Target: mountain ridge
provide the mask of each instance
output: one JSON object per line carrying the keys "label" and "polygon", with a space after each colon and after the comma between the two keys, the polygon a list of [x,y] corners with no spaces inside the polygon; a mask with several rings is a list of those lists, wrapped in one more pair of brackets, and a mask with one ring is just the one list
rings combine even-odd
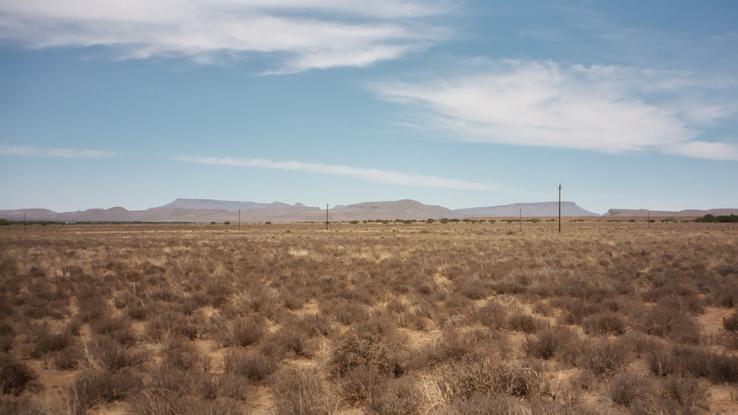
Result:
{"label": "mountain ridge", "polygon": [[[83,222],[212,222],[237,221],[240,209],[242,222],[297,222],[325,220],[325,210],[319,207],[309,206],[300,203],[290,204],[276,201],[269,203],[210,199],[178,198],[168,203],[143,210],[128,210],[119,206],[106,209],[97,208],[65,212],[58,212],[41,208],[28,209],[0,210],[0,218],[13,221],[22,221],[25,213],[26,220],[34,221]],[[455,209],[450,209],[443,206],[426,204],[412,199],[402,199],[393,201],[374,201],[335,206],[329,210],[330,220],[339,221],[385,219],[425,219],[489,217],[551,217],[558,215],[558,202],[552,201],[523,203]],[[708,213],[715,214],[738,213],[738,209],[710,209],[712,210],[650,211],[651,216],[701,216]],[[601,216],[596,213],[585,210],[572,201],[561,201],[562,216],[573,217]],[[633,209],[610,209],[604,216],[646,216],[648,211]]]}

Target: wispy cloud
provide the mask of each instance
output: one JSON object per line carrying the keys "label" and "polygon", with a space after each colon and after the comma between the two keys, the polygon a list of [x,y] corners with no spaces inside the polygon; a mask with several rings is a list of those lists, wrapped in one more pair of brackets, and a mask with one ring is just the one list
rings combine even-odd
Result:
{"label": "wispy cloud", "polygon": [[465,190],[486,191],[499,190],[495,187],[487,184],[432,176],[413,174],[387,170],[317,163],[308,163],[296,161],[278,161],[266,159],[249,159],[221,157],[190,156],[184,155],[174,158],[179,161],[193,163],[223,166],[232,166],[300,171],[356,178],[374,182],[398,185]]}
{"label": "wispy cloud", "polygon": [[348,66],[365,66],[383,60],[396,58],[438,40],[445,32],[426,23],[427,18],[447,11],[455,5],[453,0],[376,0],[370,1],[348,0],[129,0],[125,1],[111,0],[0,0],[0,39],[15,41],[33,48],[105,46],[116,48],[126,58],[147,58],[155,56],[188,56],[200,62],[211,62],[215,55],[270,54],[282,58],[281,65],[272,72],[295,72],[308,69]]}
{"label": "wispy cloud", "polygon": [[113,157],[114,153],[108,151],[87,149],[54,148],[29,146],[0,145],[0,155],[9,156],[43,157],[56,158],[91,159],[103,159]]}
{"label": "wispy cloud", "polygon": [[663,149],[665,153],[673,154],[705,159],[718,160],[738,160],[738,144],[733,143],[717,142],[693,141],[686,141],[688,142],[676,143]]}
{"label": "wispy cloud", "polygon": [[403,104],[416,112],[416,124],[449,130],[461,140],[519,145],[559,147],[590,150],[612,153],[650,149],[693,157],[735,161],[738,144],[730,142],[714,142],[700,137],[706,125],[721,122],[736,115],[738,108],[730,97],[711,93],[720,90],[735,90],[738,83],[733,79],[716,80],[695,78],[688,73],[644,70],[613,66],[560,65],[552,62],[507,61],[491,63],[464,75],[409,82],[383,82],[371,87],[383,99]]}

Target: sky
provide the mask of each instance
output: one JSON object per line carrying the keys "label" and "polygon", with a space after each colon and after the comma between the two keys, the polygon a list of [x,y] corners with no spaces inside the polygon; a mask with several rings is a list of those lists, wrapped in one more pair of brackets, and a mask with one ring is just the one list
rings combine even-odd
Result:
{"label": "sky", "polygon": [[555,200],[561,182],[564,199],[601,214],[611,208],[677,209],[738,207],[738,2],[662,0],[638,1],[310,0],[0,0],[0,209],[45,208],[61,211],[120,206],[143,210],[181,197],[266,202],[277,201],[317,206],[404,199],[456,208]]}

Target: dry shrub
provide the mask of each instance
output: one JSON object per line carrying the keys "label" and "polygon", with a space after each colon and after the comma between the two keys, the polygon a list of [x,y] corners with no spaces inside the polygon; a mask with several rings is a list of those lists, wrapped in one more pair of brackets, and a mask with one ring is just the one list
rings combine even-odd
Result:
{"label": "dry shrub", "polygon": [[255,285],[249,290],[248,297],[248,306],[256,313],[269,316],[277,310],[278,300],[278,293],[272,288],[266,285],[260,283]]}
{"label": "dry shrub", "polygon": [[397,379],[393,379],[378,385],[372,394],[367,406],[371,413],[393,415],[410,415],[416,413],[421,399],[417,389],[415,380],[409,376],[405,376]]}
{"label": "dry shrub", "polygon": [[207,299],[207,304],[217,308],[220,307],[226,303],[233,290],[231,285],[228,281],[218,278],[210,278],[205,281],[204,285],[204,294],[203,298]]}
{"label": "dry shrub", "polygon": [[203,374],[195,386],[196,391],[202,399],[209,400],[214,400],[220,398],[226,398],[241,401],[248,401],[251,397],[249,386],[245,383],[241,377],[237,375],[229,373],[223,374]]}
{"label": "dry shrub", "polygon": [[652,350],[647,356],[647,361],[653,374],[660,376],[664,376],[672,374],[681,375],[688,375],[706,378],[716,383],[727,382],[738,382],[738,357],[732,355],[712,353],[697,346],[682,345],[678,344],[670,348],[663,347]]}
{"label": "dry shrub", "polygon": [[273,335],[267,340],[273,342],[283,350],[283,354],[294,356],[310,357],[312,353],[309,346],[309,338],[305,332],[301,328],[295,327],[282,327]]}
{"label": "dry shrub", "polygon": [[90,327],[93,332],[113,339],[119,343],[128,346],[135,344],[136,339],[130,327],[130,322],[124,318],[112,318],[102,317],[90,322]]}
{"label": "dry shrub", "polygon": [[454,281],[457,289],[458,293],[467,298],[473,300],[477,300],[484,299],[492,293],[492,288],[491,284],[476,277],[467,278],[459,279]]}
{"label": "dry shrub", "polygon": [[321,315],[319,313],[314,315],[307,315],[302,317],[296,324],[300,326],[307,334],[309,337],[322,336],[327,336],[330,331],[330,322]]}
{"label": "dry shrub", "polygon": [[571,341],[577,339],[577,335],[570,328],[563,326],[558,326],[545,329],[540,332],[536,335],[526,337],[524,347],[528,355],[534,357],[544,359],[550,359],[559,353]]}
{"label": "dry shrub", "polygon": [[201,355],[194,345],[188,341],[181,338],[174,338],[169,341],[161,351],[162,360],[162,364],[168,366],[183,370],[190,370],[196,367],[201,360]]}
{"label": "dry shrub", "polygon": [[409,353],[406,347],[406,341],[404,337],[392,332],[387,333],[383,336],[371,331],[355,331],[351,330],[338,340],[331,360],[329,364],[330,372],[335,376],[341,377],[353,369],[362,366],[366,366],[374,368],[384,376],[397,377],[402,376],[406,371],[409,358]]}
{"label": "dry shrub", "polygon": [[129,367],[136,367],[141,365],[146,361],[147,357],[146,353],[123,346],[117,342],[105,336],[99,336],[87,346],[85,355],[88,360],[91,367],[107,371],[115,371]]}
{"label": "dry shrub", "polygon": [[633,414],[649,414],[658,413],[659,405],[658,399],[659,395],[657,380],[651,377],[632,373],[624,373],[615,376],[612,380],[609,386],[609,395],[613,402],[625,407]]}
{"label": "dry shrub", "polygon": [[720,280],[714,281],[709,290],[708,299],[712,304],[724,307],[733,307],[738,306],[738,282],[736,282],[734,274],[731,279],[731,275],[726,275],[726,278]]}
{"label": "dry shrub", "polygon": [[546,394],[549,388],[542,366],[526,361],[493,361],[489,359],[448,363],[439,367],[440,383],[441,391],[447,401],[454,401],[458,399],[469,399],[478,394],[489,394],[504,393],[510,395],[529,398]]}
{"label": "dry shrub", "polygon": [[507,327],[510,329],[527,333],[534,333],[543,328],[546,327],[546,322],[543,320],[522,312],[516,312],[507,319]]}
{"label": "dry shrub", "polygon": [[697,296],[697,292],[693,288],[686,286],[686,282],[680,282],[674,281],[674,278],[665,277],[661,277],[653,283],[657,287],[652,287],[641,295],[644,301],[657,303],[659,307],[684,309],[691,313],[703,313],[705,305],[705,300]]}
{"label": "dry shrub", "polygon": [[645,333],[662,337],[667,337],[678,343],[682,343],[695,344],[699,342],[699,328],[694,318],[683,310],[676,308],[668,308],[656,306],[640,315],[638,319],[638,328]]}
{"label": "dry shrub", "polygon": [[533,309],[535,312],[547,317],[553,316],[554,312],[554,308],[550,305],[545,302],[541,301],[539,301],[534,304]]}
{"label": "dry shrub", "polygon": [[498,294],[513,294],[513,295],[525,293],[528,289],[528,287],[519,281],[514,281],[511,279],[504,279],[493,284],[492,287]]}
{"label": "dry shrub", "polygon": [[104,317],[107,313],[107,306],[104,300],[105,295],[97,292],[91,287],[83,287],[80,293],[76,294],[79,310],[77,317],[81,319],[82,321],[87,323]]}
{"label": "dry shrub", "polygon": [[492,329],[499,329],[505,325],[507,321],[507,312],[501,304],[491,301],[477,311],[477,318],[480,323]]}
{"label": "dry shrub", "polygon": [[199,377],[193,376],[191,372],[185,371],[169,366],[160,365],[139,373],[144,386],[141,394],[145,394],[151,391],[164,391],[181,396],[188,394],[194,390],[194,385],[197,381]]}
{"label": "dry shrub", "polygon": [[340,301],[334,302],[324,307],[321,304],[321,311],[333,316],[339,323],[346,325],[351,325],[360,323],[368,320],[370,316],[367,308],[365,305],[347,301],[345,299]]}
{"label": "dry shrub", "polygon": [[150,340],[159,341],[165,340],[169,337],[176,336],[183,336],[193,340],[199,335],[199,323],[195,315],[186,316],[171,310],[154,313],[146,324],[146,332],[147,336]]}
{"label": "dry shrub", "polygon": [[42,326],[37,329],[33,341],[33,346],[31,352],[31,356],[35,358],[41,357],[49,353],[58,352],[64,349],[72,343],[72,337],[65,333],[52,333],[48,327],[49,326]]}
{"label": "dry shrub", "polygon": [[502,394],[496,394],[492,395],[486,394],[476,394],[467,399],[459,399],[450,404],[440,408],[437,412],[438,415],[520,415],[529,414],[530,410],[528,406],[524,401]]}
{"label": "dry shrub", "polygon": [[604,339],[579,339],[579,340],[568,342],[562,353],[562,357],[564,361],[577,367],[587,369],[596,375],[609,375],[613,374],[627,362],[629,351],[627,347],[624,343],[616,341],[611,341]]}
{"label": "dry shrub", "polygon": [[55,367],[60,370],[73,370],[78,368],[80,362],[85,357],[81,346],[76,343],[68,347],[53,354],[53,362]]}
{"label": "dry shrub", "polygon": [[274,399],[276,413],[280,415],[322,415],[333,414],[337,412],[339,401],[335,393],[322,378],[320,372],[315,369],[282,369],[271,378],[270,383]]}
{"label": "dry shrub", "polygon": [[[591,404],[577,401],[571,403],[567,403],[543,399],[533,399],[531,402],[531,408],[530,412],[520,412],[520,409],[514,408],[508,414],[512,413],[517,414],[517,413],[549,415],[595,415],[610,414],[611,412],[606,409],[602,403]],[[518,412],[511,412],[517,409]]]}
{"label": "dry shrub", "polygon": [[662,347],[664,340],[654,336],[635,331],[631,331],[626,333],[617,340],[622,344],[638,358],[645,357],[649,353],[654,350]]}
{"label": "dry shrub", "polygon": [[588,334],[601,335],[609,334],[620,335],[624,333],[625,329],[625,321],[618,315],[611,312],[604,312],[595,314],[584,319],[582,324],[585,330]]}
{"label": "dry shrub", "polygon": [[311,337],[327,333],[328,329],[323,320],[316,316],[300,318],[292,317],[283,323],[281,327],[273,334],[263,340],[262,347],[281,357],[288,355],[293,357],[295,356],[310,357],[314,351],[314,344],[310,342]]}
{"label": "dry shrub", "polygon": [[706,400],[706,389],[702,386],[695,379],[678,376],[669,376],[660,380],[651,376],[633,373],[625,373],[615,376],[609,386],[609,395],[614,402],[626,408],[633,414],[651,414],[655,413],[688,415],[700,413],[707,409]]}
{"label": "dry shrub", "polygon": [[461,360],[465,358],[484,357],[494,357],[502,360],[510,354],[510,346],[505,337],[485,329],[481,330],[461,330],[448,328],[443,330],[441,338],[431,345],[425,347],[418,353],[413,354],[411,363],[414,368],[419,368],[427,366],[434,366],[443,362]]}
{"label": "dry shrub", "polygon": [[0,353],[0,386],[3,394],[7,394],[18,395],[26,389],[32,381],[36,379],[35,373],[24,364],[8,354],[4,353]]}
{"label": "dry shrub", "polygon": [[550,304],[555,307],[562,309],[563,311],[559,317],[559,319],[562,323],[569,324],[581,324],[584,319],[585,318],[600,311],[599,309],[599,305],[579,298],[565,297],[558,297],[550,300]]}
{"label": "dry shrub", "polygon": [[226,399],[212,400],[202,400],[187,396],[183,397],[159,391],[153,391],[155,392],[138,395],[130,404],[130,413],[133,415],[198,415],[204,414],[211,415],[235,415],[243,413],[241,409],[233,401]]}
{"label": "dry shrub", "polygon": [[221,337],[221,343],[225,346],[238,346],[245,347],[256,343],[260,341],[264,334],[266,327],[264,318],[258,315],[252,315],[245,317],[238,317],[230,321],[225,321]]}
{"label": "dry shrub", "polygon": [[106,402],[111,402],[124,399],[141,389],[142,385],[140,378],[130,371],[127,370],[113,373],[98,371],[87,371],[79,374],[73,384],[68,387],[67,394],[67,409],[70,414],[79,415],[85,415],[90,407],[97,403]]}
{"label": "dry shrub", "polygon": [[706,388],[694,379],[680,376],[669,376],[662,380],[661,385],[662,393],[664,397],[663,407],[664,413],[673,414],[689,415],[703,413],[709,408],[706,399],[707,392]]}
{"label": "dry shrub", "polygon": [[725,329],[733,333],[734,333],[738,332],[738,311],[734,311],[729,317],[723,319],[723,325]]}
{"label": "dry shrub", "polygon": [[243,376],[254,382],[264,382],[277,369],[278,361],[274,356],[262,353],[260,350],[232,350],[227,353],[225,357],[225,372]]}
{"label": "dry shrub", "polygon": [[346,401],[350,403],[356,403],[369,402],[387,379],[375,368],[366,366],[359,366],[351,369],[338,379],[338,383],[340,387],[341,394]]}

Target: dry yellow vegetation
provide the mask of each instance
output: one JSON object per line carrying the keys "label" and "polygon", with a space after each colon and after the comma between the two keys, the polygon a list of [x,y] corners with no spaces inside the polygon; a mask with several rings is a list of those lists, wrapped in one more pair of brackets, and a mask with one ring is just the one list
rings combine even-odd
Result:
{"label": "dry yellow vegetation", "polygon": [[320,224],[222,226],[196,225],[59,225],[0,228],[0,368],[2,375],[1,413],[42,414],[222,414],[245,413],[310,414],[352,413],[401,414],[697,414],[738,412],[738,316],[738,226],[728,224],[615,222],[596,219],[566,222],[560,236],[553,222],[524,223],[520,233],[517,223],[411,223],[333,224],[327,233]]}

